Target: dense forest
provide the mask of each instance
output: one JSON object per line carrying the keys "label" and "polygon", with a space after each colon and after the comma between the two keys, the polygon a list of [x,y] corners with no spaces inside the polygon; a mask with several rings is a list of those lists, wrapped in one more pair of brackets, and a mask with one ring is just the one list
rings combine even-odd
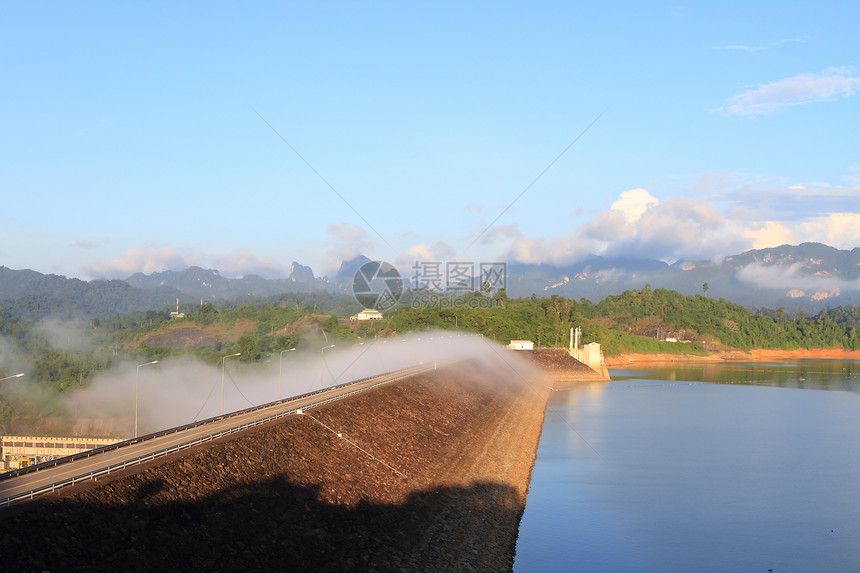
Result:
{"label": "dense forest", "polygon": [[[612,356],[625,352],[670,352],[699,354],[715,350],[765,348],[771,349],[826,348],[860,349],[857,331],[860,320],[860,307],[841,307],[827,309],[809,318],[804,313],[790,314],[783,309],[752,311],[728,301],[698,295],[690,296],[666,289],[653,290],[647,285],[643,288],[608,297],[596,305],[585,299],[577,301],[560,297],[507,299],[503,292],[492,299],[471,295],[460,300],[456,308],[453,300],[437,299],[437,305],[404,308],[391,317],[390,323],[393,330],[404,331],[430,326],[445,328],[457,327],[483,334],[503,343],[513,339],[530,339],[542,346],[568,346],[570,328],[581,326],[584,342],[597,342],[603,345],[605,354]],[[679,342],[666,342],[668,338]]]}
{"label": "dense forest", "polygon": [[652,336],[655,331],[678,333],[680,338],[712,344],[716,347],[734,348],[746,350],[758,348],[791,350],[801,348],[834,348],[857,349],[860,345],[857,330],[860,319],[860,307],[840,307],[825,310],[810,318],[801,312],[791,316],[782,309],[754,312],[728,301],[700,296],[686,296],[667,289],[652,290],[646,285],[644,289],[627,291],[621,295],[608,297],[585,313],[586,317],[602,322],[606,326],[618,331]]}
{"label": "dense forest", "polygon": [[[513,339],[531,339],[540,347],[568,347],[571,328],[582,327],[582,343],[599,342],[609,357],[624,352],[666,352],[700,354],[722,349],[859,348],[860,307],[836,307],[812,316],[787,313],[783,309],[752,311],[722,299],[684,295],[674,291],[647,287],[604,299],[599,304],[556,296],[509,299],[503,290],[491,297],[477,292],[458,297],[407,290],[396,310],[386,313],[385,321],[349,322],[348,317],[362,308],[350,297],[325,293],[280,296],[241,303],[204,304],[188,311],[183,319],[172,318],[169,308],[129,314],[114,314],[88,320],[22,321],[12,311],[0,309],[0,378],[24,371],[28,380],[61,393],[88,384],[94,375],[120,361],[161,359],[187,353],[214,365],[222,355],[239,352],[244,363],[264,362],[280,351],[291,348],[314,347],[330,341],[355,342],[368,337],[385,337],[433,328],[470,331],[504,344]],[[170,334],[190,330],[205,333],[205,343],[190,346],[170,343]]]}

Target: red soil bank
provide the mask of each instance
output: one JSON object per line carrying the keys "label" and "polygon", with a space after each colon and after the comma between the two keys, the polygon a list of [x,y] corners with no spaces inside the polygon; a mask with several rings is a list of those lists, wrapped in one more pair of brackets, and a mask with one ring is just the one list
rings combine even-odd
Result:
{"label": "red soil bank", "polygon": [[800,359],[827,359],[860,360],[860,350],[828,349],[806,349],[790,350],[756,349],[748,351],[736,350],[722,351],[704,356],[677,354],[626,353],[615,357],[606,357],[605,362],[609,367],[620,367],[637,363],[690,362],[754,361],[770,362],[774,361]]}

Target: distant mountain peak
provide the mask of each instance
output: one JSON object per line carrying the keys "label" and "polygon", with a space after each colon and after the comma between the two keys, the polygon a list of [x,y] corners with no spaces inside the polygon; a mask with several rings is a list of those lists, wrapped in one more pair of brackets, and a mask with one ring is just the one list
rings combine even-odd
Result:
{"label": "distant mountain peak", "polygon": [[293,282],[313,282],[315,279],[312,269],[308,266],[302,265],[295,261],[291,263],[289,274],[289,279]]}

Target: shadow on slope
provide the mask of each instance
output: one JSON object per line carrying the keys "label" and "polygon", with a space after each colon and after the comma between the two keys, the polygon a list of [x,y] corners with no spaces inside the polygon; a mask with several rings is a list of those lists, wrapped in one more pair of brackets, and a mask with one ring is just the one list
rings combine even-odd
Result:
{"label": "shadow on slope", "polygon": [[377,504],[361,500],[352,507],[320,501],[318,488],[293,485],[282,477],[236,486],[194,501],[160,501],[177,485],[160,478],[146,481],[123,503],[104,504],[81,501],[60,500],[7,516],[0,523],[3,569],[14,571],[68,570],[121,571],[181,570],[185,571],[290,570],[343,571],[488,570],[510,569],[516,534],[507,524],[518,522],[523,507],[514,488],[494,483],[476,483],[468,487],[447,487],[411,493],[403,504]]}

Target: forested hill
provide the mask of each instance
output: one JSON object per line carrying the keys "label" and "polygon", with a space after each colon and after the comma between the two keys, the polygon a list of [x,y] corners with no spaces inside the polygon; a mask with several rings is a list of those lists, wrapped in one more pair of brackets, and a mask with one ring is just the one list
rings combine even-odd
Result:
{"label": "forested hill", "polygon": [[[449,329],[457,327],[479,333],[503,344],[513,339],[529,339],[543,346],[568,346],[570,328],[582,327],[583,342],[597,342],[602,344],[607,355],[614,355],[625,351],[701,353],[723,349],[860,348],[860,307],[843,306],[825,310],[813,316],[776,309],[772,311],[754,312],[731,302],[698,295],[690,296],[663,289],[646,288],[627,291],[620,295],[608,297],[596,305],[585,299],[577,301],[558,296],[509,299],[504,296],[488,299],[475,295],[457,301],[444,299],[433,307],[411,305],[390,317],[390,329],[399,332],[434,327]],[[666,342],[668,338],[679,342]]]}
{"label": "forested hill", "polygon": [[154,288],[141,289],[133,287],[124,281],[116,280],[100,280],[88,282],[53,274],[44,274],[29,270],[15,270],[0,266],[0,307],[11,316],[28,320],[47,317],[65,319],[69,318],[98,317],[139,312],[154,309],[172,308],[180,293],[171,287],[162,286]]}
{"label": "forested hill", "polygon": [[824,310],[811,317],[802,312],[795,314],[788,313],[782,308],[753,312],[732,302],[698,295],[688,296],[666,289],[651,290],[647,285],[644,289],[626,291],[621,295],[608,297],[596,305],[587,305],[584,315],[599,322],[604,326],[621,332],[665,339],[669,337],[684,340],[714,341],[727,347],[742,349],[763,348],[783,349],[812,348],[840,348],[857,349],[860,345],[858,334],[860,327],[860,307],[844,306]]}

